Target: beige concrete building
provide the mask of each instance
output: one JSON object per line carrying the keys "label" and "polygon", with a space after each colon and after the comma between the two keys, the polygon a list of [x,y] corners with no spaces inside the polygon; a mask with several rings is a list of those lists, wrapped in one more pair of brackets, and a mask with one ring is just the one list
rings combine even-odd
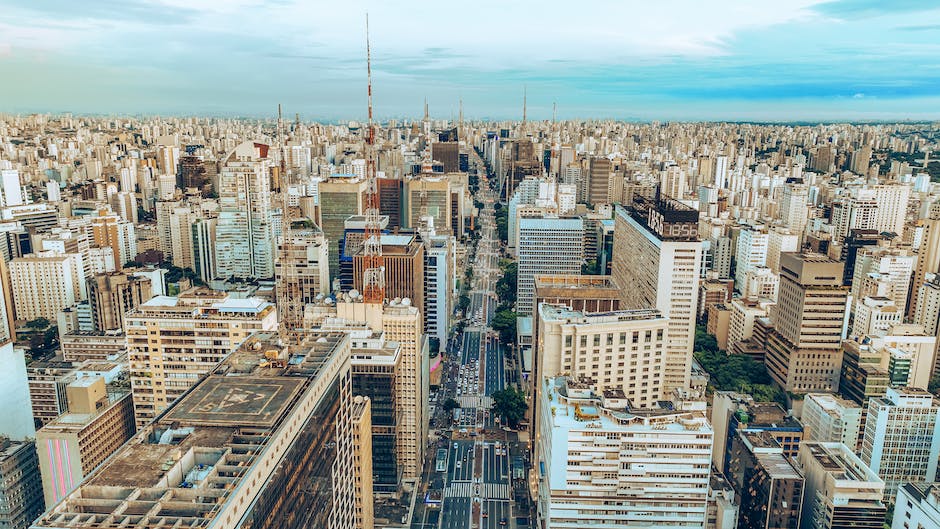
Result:
{"label": "beige concrete building", "polygon": [[647,408],[666,396],[665,376],[667,319],[658,311],[651,309],[590,314],[544,303],[539,308],[538,333],[539,339],[536,350],[537,371],[534,380],[566,374],[577,380],[590,380],[595,391],[620,390],[635,408]]}
{"label": "beige concrete building", "polygon": [[846,445],[836,442],[804,442],[800,448],[798,459],[805,479],[804,503],[802,511],[800,527],[808,528],[833,529],[848,527],[878,528],[883,526],[887,509],[884,502],[885,482]]}
{"label": "beige concrete building", "polygon": [[65,496],[99,465],[135,433],[133,406],[130,391],[125,388],[107,387],[103,377],[82,377],[67,385],[66,390],[69,411],[46,425],[36,433],[36,439],[46,505],[53,505]]}
{"label": "beige concrete building", "polygon": [[55,252],[40,252],[11,260],[9,265],[16,320],[31,320],[42,317],[54,321],[58,312],[86,298],[82,260],[80,254],[63,254]]}
{"label": "beige concrete building", "polygon": [[923,234],[917,257],[917,261],[913,276],[912,302],[909,306],[909,318],[914,315],[920,294],[921,286],[925,283],[927,274],[940,274],[940,200],[932,205],[929,216],[924,222]]}
{"label": "beige concrete building", "polygon": [[152,297],[151,279],[141,276],[132,276],[119,272],[97,274],[88,280],[89,301],[91,305],[95,328],[101,331],[123,330],[124,322],[124,315]]}
{"label": "beige concrete building", "polygon": [[408,223],[405,227],[418,228],[422,226],[422,217],[431,217],[437,233],[450,233],[452,229],[452,207],[450,185],[449,179],[438,176],[419,175],[419,176],[405,183],[405,217]]}
{"label": "beige concrete building", "polygon": [[147,424],[241,344],[252,333],[260,331],[273,331],[278,327],[275,305],[257,298],[241,299],[229,298],[228,294],[197,287],[176,297],[156,296],[127,314],[125,319],[135,415],[138,428]]}
{"label": "beige concrete building", "polygon": [[122,331],[74,331],[60,335],[60,348],[64,362],[83,362],[87,360],[103,361],[118,357],[126,353],[126,337]]}
{"label": "beige concrete building", "polygon": [[775,329],[769,336],[766,363],[771,376],[783,389],[796,393],[821,392],[834,392],[838,390],[842,360],[841,344],[846,316],[847,288],[842,286],[843,263],[815,253],[786,253],[781,255],[781,282],[778,303],[773,313]]}

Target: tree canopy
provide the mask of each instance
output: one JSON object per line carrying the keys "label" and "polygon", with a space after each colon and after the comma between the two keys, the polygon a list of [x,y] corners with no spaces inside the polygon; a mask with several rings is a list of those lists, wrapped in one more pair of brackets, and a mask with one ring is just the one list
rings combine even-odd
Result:
{"label": "tree canopy", "polygon": [[493,412],[501,416],[510,427],[516,428],[520,422],[524,419],[528,406],[525,400],[525,396],[523,392],[511,387],[492,393],[494,403],[492,408]]}

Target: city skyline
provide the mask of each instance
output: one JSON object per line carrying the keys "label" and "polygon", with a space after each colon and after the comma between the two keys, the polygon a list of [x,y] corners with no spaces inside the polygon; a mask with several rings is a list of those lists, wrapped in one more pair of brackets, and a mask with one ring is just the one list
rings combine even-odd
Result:
{"label": "city skyline", "polygon": [[93,5],[12,0],[0,19],[0,66],[17,80],[0,87],[3,112],[72,112],[80,114],[189,114],[250,117],[269,116],[275,101],[307,120],[363,119],[365,115],[364,14],[370,12],[376,109],[379,119],[419,115],[426,96],[433,118],[457,118],[462,99],[466,118],[521,118],[523,91],[528,93],[528,119],[550,119],[555,101],[560,119],[584,118],[645,120],[822,121],[923,120],[940,118],[938,43],[940,7],[925,1],[909,0],[884,4],[870,0],[796,0],[776,3],[773,10],[737,0],[701,4],[676,0],[654,3],[601,2],[577,11],[556,3],[474,4],[474,9],[430,9],[420,4],[356,2],[341,10],[287,0],[273,3],[163,0],[156,2],[97,2]]}

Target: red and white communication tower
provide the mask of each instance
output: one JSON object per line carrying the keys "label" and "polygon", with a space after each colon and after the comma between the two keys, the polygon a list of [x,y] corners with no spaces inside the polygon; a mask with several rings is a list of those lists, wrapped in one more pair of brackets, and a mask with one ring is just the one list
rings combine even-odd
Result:
{"label": "red and white communication tower", "polygon": [[366,134],[366,176],[367,180],[365,222],[365,237],[363,249],[363,294],[364,302],[383,304],[385,297],[384,260],[382,256],[379,197],[376,173],[375,130],[373,119],[371,69],[371,51],[369,37],[368,15],[366,15],[367,66],[368,86],[368,128]]}

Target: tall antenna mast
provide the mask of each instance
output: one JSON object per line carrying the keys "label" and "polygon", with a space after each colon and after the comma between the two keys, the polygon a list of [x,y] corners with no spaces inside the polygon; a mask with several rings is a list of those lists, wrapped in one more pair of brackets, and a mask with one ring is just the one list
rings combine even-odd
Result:
{"label": "tall antenna mast", "polygon": [[373,119],[371,64],[371,49],[369,37],[369,27],[368,14],[366,14],[366,27],[368,95],[368,126],[366,140],[366,176],[367,180],[365,238],[363,249],[363,295],[365,303],[374,303],[383,304],[385,297],[384,261],[382,256],[381,231],[379,216],[379,196],[376,177],[375,134],[375,127]]}
{"label": "tall antenna mast", "polygon": [[[276,133],[277,149],[280,157],[278,178],[282,204],[280,252],[278,256],[281,272],[280,279],[276,284],[275,291],[279,309],[302,303],[296,269],[296,264],[291,253],[293,242],[288,196],[290,184],[289,171],[286,164],[286,153],[283,129],[282,107],[279,102]],[[296,314],[291,310],[286,310],[284,314],[280,314],[279,335],[284,340],[288,340],[293,329],[299,322]]]}

